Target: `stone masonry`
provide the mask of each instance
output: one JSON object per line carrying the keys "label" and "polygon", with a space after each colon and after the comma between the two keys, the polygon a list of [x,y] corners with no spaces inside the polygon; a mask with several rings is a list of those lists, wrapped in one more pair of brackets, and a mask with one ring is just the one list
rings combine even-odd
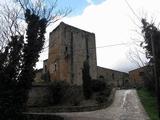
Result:
{"label": "stone masonry", "polygon": [[105,79],[107,83],[111,85],[117,87],[115,86],[121,87],[125,87],[128,83],[127,84],[128,80],[128,74],[127,73],[114,70],[110,69],[97,66],[97,73],[98,79]]}
{"label": "stone masonry", "polygon": [[50,79],[53,80],[63,80],[67,81],[72,84],[82,85],[82,74],[83,62],[88,59],[90,67],[90,74],[93,80],[97,78],[97,71],[96,67],[97,67],[95,38],[95,34],[84,31],[66,24],[62,22],[62,23],[50,33],[49,48],[48,68],[50,75]]}
{"label": "stone masonry", "polygon": [[[72,84],[82,85],[82,73],[83,63],[86,59],[87,60],[89,61],[90,69],[90,75],[92,79],[96,79],[100,77],[103,77],[115,86],[117,86],[121,85],[125,81],[129,74],[121,72],[108,69],[97,66],[96,51],[95,34],[77,28],[61,22],[59,26],[58,26],[50,33],[49,42],[49,56],[47,60],[44,60],[43,65],[43,69],[42,74],[48,73],[51,81],[58,80],[64,80]],[[35,77],[37,78],[38,77],[39,79],[39,76]]]}

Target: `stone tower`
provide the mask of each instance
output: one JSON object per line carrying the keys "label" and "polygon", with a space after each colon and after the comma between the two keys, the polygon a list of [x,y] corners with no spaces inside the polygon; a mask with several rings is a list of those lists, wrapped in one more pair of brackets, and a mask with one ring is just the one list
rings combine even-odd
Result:
{"label": "stone tower", "polygon": [[49,71],[51,80],[64,80],[70,83],[70,84],[74,84],[81,85],[82,83],[82,74],[83,62],[88,59],[90,67],[90,74],[92,79],[96,79],[97,77],[97,67],[96,52],[95,39],[95,35],[96,34],[87,32],[61,22],[59,26],[54,29],[50,34],[49,45],[49,59],[48,57],[47,67]]}

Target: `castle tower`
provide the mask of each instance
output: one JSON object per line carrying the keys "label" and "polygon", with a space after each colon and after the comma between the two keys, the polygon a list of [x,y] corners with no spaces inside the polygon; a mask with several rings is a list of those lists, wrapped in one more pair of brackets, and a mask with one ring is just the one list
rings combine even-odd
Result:
{"label": "castle tower", "polygon": [[50,79],[53,80],[64,80],[72,84],[82,85],[82,74],[83,62],[88,59],[90,67],[90,74],[92,79],[96,79],[97,77],[97,65],[96,54],[95,39],[95,35],[96,34],[87,32],[66,24],[62,22],[59,26],[54,29],[50,34],[49,45],[49,49],[48,68],[50,75]]}

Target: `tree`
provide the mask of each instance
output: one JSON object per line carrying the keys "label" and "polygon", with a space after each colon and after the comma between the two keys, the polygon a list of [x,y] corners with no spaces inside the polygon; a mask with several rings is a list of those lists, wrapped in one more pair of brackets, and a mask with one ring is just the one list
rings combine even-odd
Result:
{"label": "tree", "polygon": [[142,25],[143,25],[142,29],[142,33],[144,37],[144,39],[145,41],[141,44],[146,51],[146,55],[149,60],[149,63],[154,65],[154,72],[156,87],[157,98],[158,106],[159,118],[160,116],[160,87],[159,83],[160,73],[160,46],[159,48],[160,44],[160,30],[153,24],[155,23],[149,23],[145,20],[147,19],[142,19]]}
{"label": "tree", "polygon": [[[62,11],[55,12],[53,15],[53,9],[55,8],[56,0],[49,8],[42,5],[44,1],[39,0],[34,3],[30,0],[17,0],[16,4],[21,6],[19,6],[21,10],[17,12],[18,11],[11,11],[7,6],[8,14],[3,14],[4,19],[4,23],[12,23],[4,27],[6,31],[1,34],[3,36],[0,41],[2,41],[0,52],[0,79],[1,77],[0,84],[0,113],[1,111],[0,119],[5,120],[22,120],[23,118],[22,112],[25,110],[29,91],[32,85],[33,80],[35,75],[35,70],[34,68],[44,44],[45,40],[45,35],[47,26],[51,23],[54,22],[67,15],[70,11],[67,10],[62,12]],[[23,8],[24,19],[27,25],[26,34],[21,33],[17,23],[19,22],[18,16]],[[14,18],[12,15],[8,16],[9,12],[13,12]]]}
{"label": "tree", "polygon": [[146,61],[143,57],[145,53],[138,48],[136,46],[134,49],[130,49],[127,55],[128,58],[131,63],[133,63],[138,67],[143,67],[147,65],[148,61]]}
{"label": "tree", "polygon": [[84,60],[82,72],[83,86],[83,93],[85,98],[88,99],[91,97],[92,93],[91,87],[91,83],[90,70],[89,72],[90,67],[87,59],[85,62]]}

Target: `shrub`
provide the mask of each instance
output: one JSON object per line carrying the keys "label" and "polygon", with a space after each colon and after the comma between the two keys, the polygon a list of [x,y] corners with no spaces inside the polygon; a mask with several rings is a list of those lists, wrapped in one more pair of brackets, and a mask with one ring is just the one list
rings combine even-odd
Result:
{"label": "shrub", "polygon": [[96,93],[96,98],[95,98],[98,104],[103,104],[101,103],[107,102],[107,101],[112,89],[112,87],[106,84],[104,85],[106,85],[105,89]]}
{"label": "shrub", "polygon": [[60,104],[61,103],[66,91],[69,87],[69,85],[66,81],[62,81],[58,80],[60,81],[55,81],[49,86],[50,94],[50,104]]}
{"label": "shrub", "polygon": [[80,103],[83,99],[83,94],[82,87],[80,86],[74,85],[72,86],[71,86],[67,89],[63,99],[65,100],[67,104],[75,106],[80,105]]}
{"label": "shrub", "polygon": [[109,99],[108,98],[104,91],[100,92],[96,95],[96,100],[98,104],[100,104],[105,102]]}
{"label": "shrub", "polygon": [[102,91],[106,89],[106,82],[103,80],[92,80],[91,85],[92,91],[94,92],[98,92]]}
{"label": "shrub", "polygon": [[64,120],[64,118],[60,116],[54,115],[45,115],[41,114],[43,115],[39,114],[27,114],[29,115],[25,115],[25,120]]}
{"label": "shrub", "polygon": [[83,92],[85,99],[90,99],[91,95],[92,97],[91,83],[90,68],[88,60],[86,60],[85,62],[84,60],[82,72],[82,76],[83,84],[82,83],[83,88]]}

